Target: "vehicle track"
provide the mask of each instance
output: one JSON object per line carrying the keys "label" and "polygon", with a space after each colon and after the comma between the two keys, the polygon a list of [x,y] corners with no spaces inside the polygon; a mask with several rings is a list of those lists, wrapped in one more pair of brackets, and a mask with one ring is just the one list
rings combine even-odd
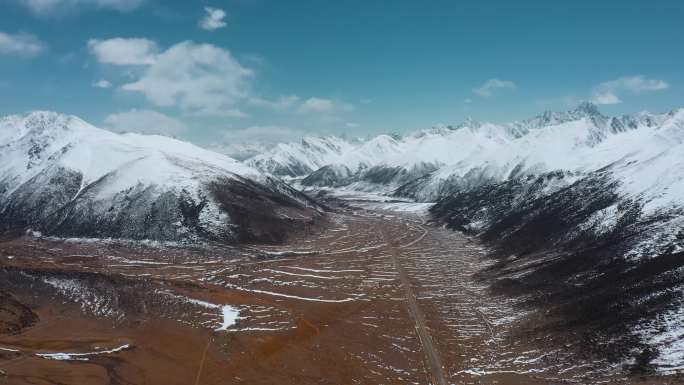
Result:
{"label": "vehicle track", "polygon": [[[399,248],[397,242],[391,239],[387,236],[385,228],[381,224],[379,228],[383,238],[388,247],[389,252],[398,274],[406,296],[406,304],[410,315],[415,324],[415,328],[425,355],[425,358],[430,369],[431,383],[439,385],[446,385],[448,384],[439,352],[434,343],[431,335],[428,329],[426,319],[419,306],[408,276],[406,272],[403,268],[399,259]],[[421,238],[425,235],[424,233]]]}

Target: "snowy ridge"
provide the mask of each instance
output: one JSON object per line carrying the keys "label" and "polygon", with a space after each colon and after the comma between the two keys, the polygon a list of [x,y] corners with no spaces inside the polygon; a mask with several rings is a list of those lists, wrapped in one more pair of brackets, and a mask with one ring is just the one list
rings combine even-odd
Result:
{"label": "snowy ridge", "polygon": [[[111,190],[101,191],[104,195],[115,193],[138,183],[153,184],[160,187],[189,188],[194,190],[203,177],[219,172],[226,176],[239,175],[258,178],[260,172],[226,156],[199,148],[188,143],[162,136],[131,134],[119,135],[93,126],[76,117],[40,111],[24,116],[11,116],[0,119],[0,145],[3,149],[1,171],[3,179],[12,178],[16,188],[50,167],[60,167],[80,173],[82,177],[82,185],[86,186],[106,176],[113,177],[117,182],[108,186]],[[194,166],[199,167],[203,174],[187,179],[188,169]],[[11,194],[14,190],[10,188],[4,194]]]}
{"label": "snowy ridge", "polygon": [[278,144],[272,149],[266,153],[257,155],[247,160],[246,163],[261,170],[275,175],[295,177],[307,174],[325,165],[335,163],[339,163],[344,153],[350,151],[355,148],[355,143],[339,138],[333,136],[324,138],[312,137],[302,138],[301,142],[285,143]]}
{"label": "snowy ridge", "polygon": [[[308,139],[300,143],[281,144],[272,150],[251,159],[247,163],[266,172],[291,177],[305,177],[325,167],[335,167],[325,172],[323,181],[313,176],[305,185],[320,187],[324,185],[335,186],[356,184],[361,190],[375,189],[382,185],[395,188],[437,170],[425,188],[413,193],[421,200],[434,200],[443,192],[444,184],[452,183],[456,177],[466,184],[505,179],[513,173],[528,172],[535,174],[553,170],[589,170],[602,167],[634,150],[636,146],[621,147],[620,139],[612,139],[633,131],[653,131],[666,124],[673,118],[671,114],[659,114],[640,113],[633,116],[609,117],[602,115],[594,105],[586,103],[568,112],[547,112],[527,120],[501,125],[468,120],[456,126],[439,126],[405,135],[380,135],[364,141],[348,141],[333,137]],[[620,149],[621,154],[610,154],[611,147]],[[595,150],[593,150],[605,141],[610,142]],[[382,171],[387,175],[383,178],[378,178]],[[397,174],[406,175],[401,178],[393,178]],[[310,143],[327,143],[314,146]]]}
{"label": "snowy ridge", "polygon": [[[444,167],[426,178],[419,184],[401,192],[422,200],[435,200],[447,190],[480,183],[478,178],[484,181],[501,181],[526,175],[538,175],[546,172],[559,171],[581,175],[610,166],[617,171],[620,164],[632,166],[636,162],[643,164],[654,156],[664,156],[666,152],[677,153],[676,147],[684,135],[676,127],[681,127],[684,116],[680,110],[664,115],[638,115],[639,119],[607,118],[601,115],[589,116],[536,129],[529,128],[525,135],[508,140],[487,149],[483,149]],[[624,192],[636,195],[643,192],[647,187],[625,184]],[[631,172],[623,168],[619,173],[625,176]]]}
{"label": "snowy ridge", "polygon": [[[567,176],[563,184],[568,185],[591,172],[608,167],[614,170],[616,177],[624,181],[621,190],[624,194],[660,200],[654,207],[682,200],[682,191],[678,181],[684,179],[674,166],[680,163],[681,143],[683,139],[684,109],[664,114],[639,113],[631,116],[608,117],[600,113],[594,105],[586,103],[568,112],[547,112],[527,120],[500,125],[469,120],[457,126],[439,126],[409,134],[403,137],[383,135],[345,147],[347,151],[335,151],[334,155],[321,157],[317,163],[308,163],[299,175],[304,177],[302,185],[314,187],[346,187],[366,191],[385,191],[397,189],[396,195],[414,198],[420,201],[434,201],[453,191],[521,177],[561,171]],[[300,154],[306,154],[305,146],[287,144],[259,157],[260,162],[267,160],[273,164],[288,165],[306,162],[292,151],[285,158],[279,149],[297,147]],[[249,161],[257,167],[262,163]]]}
{"label": "snowy ridge", "polygon": [[[4,229],[34,228],[50,235],[167,240],[207,238],[233,240],[238,238],[239,230],[234,226],[235,220],[227,208],[242,194],[265,198],[258,202],[279,206],[273,199],[279,195],[291,201],[294,209],[305,199],[285,185],[234,159],[181,141],[165,137],[134,134],[116,134],[93,126],[76,117],[40,111],[23,116],[11,116],[0,119],[0,215]],[[216,197],[220,191],[223,201]]]}

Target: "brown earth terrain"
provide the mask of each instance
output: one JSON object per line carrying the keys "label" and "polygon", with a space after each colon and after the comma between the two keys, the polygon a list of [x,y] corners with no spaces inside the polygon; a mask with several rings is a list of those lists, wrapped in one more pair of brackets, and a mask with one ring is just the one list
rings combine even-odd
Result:
{"label": "brown earth terrain", "polygon": [[544,335],[533,328],[540,314],[520,306],[524,299],[492,293],[487,282],[475,278],[489,263],[486,249],[462,234],[426,224],[421,216],[379,210],[371,205],[360,203],[337,210],[323,229],[310,229],[281,246],[249,246],[245,247],[149,245],[26,237],[0,239],[0,384],[171,384],[566,384],[570,383],[681,384],[681,377],[625,377],[618,364],[580,355],[572,336]]}

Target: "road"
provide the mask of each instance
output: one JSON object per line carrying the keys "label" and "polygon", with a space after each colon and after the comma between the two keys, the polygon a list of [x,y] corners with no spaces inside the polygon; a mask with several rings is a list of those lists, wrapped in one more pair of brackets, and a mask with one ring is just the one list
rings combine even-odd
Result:
{"label": "road", "polygon": [[399,259],[399,246],[395,240],[389,239],[383,226],[380,226],[380,231],[384,240],[387,244],[392,259],[399,276],[401,283],[405,293],[407,307],[415,326],[424,353],[429,367],[432,383],[440,385],[447,385],[448,382],[444,373],[444,367],[438,350],[435,346],[431,335],[426,323],[425,317],[420,308],[417,302],[416,297],[412,289],[410,280]]}

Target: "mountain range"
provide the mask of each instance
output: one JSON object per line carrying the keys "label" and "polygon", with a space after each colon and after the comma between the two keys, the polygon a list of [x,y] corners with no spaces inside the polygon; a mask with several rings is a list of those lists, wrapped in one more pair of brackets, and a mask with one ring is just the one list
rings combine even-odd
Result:
{"label": "mountain range", "polygon": [[[644,215],[655,215],[664,211],[675,212],[684,205],[684,114],[684,108],[661,114],[643,113],[613,117],[603,115],[594,104],[584,103],[572,110],[563,112],[545,112],[533,118],[508,124],[482,123],[470,120],[454,126],[438,126],[405,135],[381,135],[365,140],[346,140],[338,137],[304,138],[301,142],[281,144],[267,152],[246,160],[246,164],[272,174],[289,179],[304,188],[337,188],[384,193],[391,196],[426,202],[436,202],[453,194],[512,181],[523,183],[530,178],[549,176],[536,193],[540,195],[548,195],[600,172],[607,179],[615,182],[612,188],[619,201],[633,200],[640,202]],[[471,228],[482,226],[488,218],[472,220]],[[661,243],[671,245],[677,234],[670,234]],[[615,219],[606,213],[606,223]]]}

